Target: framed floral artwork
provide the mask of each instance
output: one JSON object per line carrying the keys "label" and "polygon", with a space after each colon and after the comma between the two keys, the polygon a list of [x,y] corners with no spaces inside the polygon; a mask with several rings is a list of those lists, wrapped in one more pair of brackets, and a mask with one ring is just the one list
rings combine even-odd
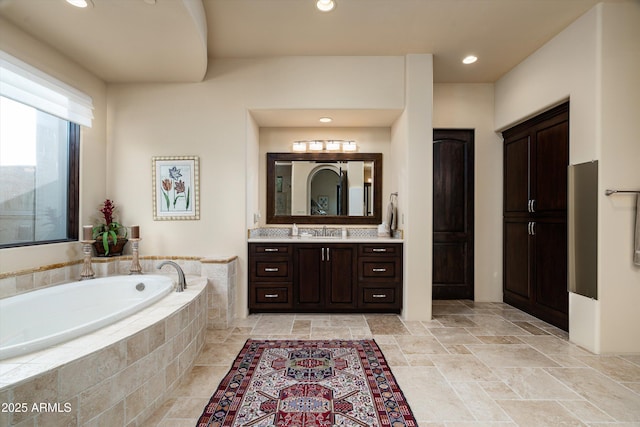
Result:
{"label": "framed floral artwork", "polygon": [[199,158],[195,156],[156,156],[152,158],[153,202],[153,220],[199,220]]}

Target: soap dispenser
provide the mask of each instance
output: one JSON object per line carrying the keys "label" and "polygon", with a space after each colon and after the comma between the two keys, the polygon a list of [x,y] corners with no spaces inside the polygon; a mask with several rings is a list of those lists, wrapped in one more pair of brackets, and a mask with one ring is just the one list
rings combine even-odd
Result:
{"label": "soap dispenser", "polygon": [[296,224],[294,223],[292,227],[292,230],[291,235],[294,236],[298,236],[298,228]]}

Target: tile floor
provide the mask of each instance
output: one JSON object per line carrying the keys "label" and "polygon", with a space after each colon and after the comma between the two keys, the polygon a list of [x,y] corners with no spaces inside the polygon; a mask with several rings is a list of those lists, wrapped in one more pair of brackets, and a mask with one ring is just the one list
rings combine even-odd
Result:
{"label": "tile floor", "polygon": [[474,303],[470,301],[435,301],[433,310],[434,320],[430,322],[407,322],[394,315],[253,315],[227,330],[208,330],[206,344],[189,377],[166,403],[147,422],[148,427],[193,427],[213,392],[247,339],[351,339],[374,338],[382,350],[421,427],[448,426],[640,426],[640,355],[617,355],[597,356],[568,342],[566,333],[505,304],[499,303]]}

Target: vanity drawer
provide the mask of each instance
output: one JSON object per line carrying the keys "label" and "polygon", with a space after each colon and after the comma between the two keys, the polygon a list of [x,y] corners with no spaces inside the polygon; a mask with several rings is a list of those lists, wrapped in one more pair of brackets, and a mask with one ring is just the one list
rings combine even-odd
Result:
{"label": "vanity drawer", "polygon": [[282,244],[256,243],[250,243],[251,253],[255,254],[266,255],[290,255],[290,245]]}
{"label": "vanity drawer", "polygon": [[362,299],[364,303],[368,304],[395,303],[396,301],[395,288],[363,288],[363,297]]}
{"label": "vanity drawer", "polygon": [[292,301],[291,284],[284,284],[281,286],[262,285],[250,286],[250,308],[271,310],[286,309],[292,308]]}
{"label": "vanity drawer", "polygon": [[402,248],[401,244],[360,244],[360,256],[400,256],[402,252]]}
{"label": "vanity drawer", "polygon": [[380,260],[376,259],[361,259],[359,265],[360,269],[359,273],[361,281],[374,281],[378,280],[393,281],[395,282],[400,280],[400,275],[398,274],[400,266],[399,260],[395,259]]}
{"label": "vanity drawer", "polygon": [[289,280],[291,277],[290,261],[286,260],[256,259],[255,259],[253,264],[252,275],[252,279],[260,281],[265,279],[272,280]]}

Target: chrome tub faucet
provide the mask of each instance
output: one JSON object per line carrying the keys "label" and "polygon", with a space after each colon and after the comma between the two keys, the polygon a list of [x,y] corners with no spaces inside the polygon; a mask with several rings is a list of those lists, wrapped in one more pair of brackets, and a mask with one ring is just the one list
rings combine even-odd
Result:
{"label": "chrome tub faucet", "polygon": [[187,285],[184,273],[180,266],[176,263],[172,261],[164,261],[157,265],[157,269],[161,269],[164,265],[169,265],[173,266],[176,270],[178,275],[178,281],[176,289],[176,292],[183,292],[187,287]]}

